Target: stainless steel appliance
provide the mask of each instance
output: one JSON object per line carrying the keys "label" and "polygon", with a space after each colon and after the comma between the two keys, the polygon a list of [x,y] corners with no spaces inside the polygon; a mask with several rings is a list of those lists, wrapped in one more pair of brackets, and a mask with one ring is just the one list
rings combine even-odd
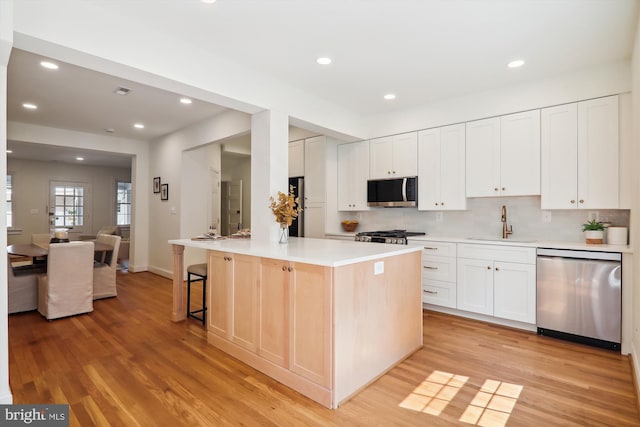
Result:
{"label": "stainless steel appliance", "polygon": [[417,185],[417,177],[405,177],[403,178],[368,180],[367,193],[367,205],[371,207],[413,207],[417,206],[417,198],[418,194]]}
{"label": "stainless steel appliance", "polygon": [[539,334],[558,337],[596,346],[619,350],[621,338],[621,254],[604,252],[548,249],[538,248],[537,253],[537,329]]}
{"label": "stainless steel appliance", "polygon": [[293,187],[293,192],[296,198],[298,198],[300,206],[303,210],[298,213],[298,217],[294,219],[292,223],[289,227],[289,236],[298,237],[304,237],[304,177],[293,177],[289,179],[289,188]]}
{"label": "stainless steel appliance", "polygon": [[355,241],[362,242],[387,243],[388,244],[407,244],[409,236],[425,235],[427,233],[421,232],[408,232],[405,230],[385,230],[387,231],[382,231],[360,232],[356,234]]}

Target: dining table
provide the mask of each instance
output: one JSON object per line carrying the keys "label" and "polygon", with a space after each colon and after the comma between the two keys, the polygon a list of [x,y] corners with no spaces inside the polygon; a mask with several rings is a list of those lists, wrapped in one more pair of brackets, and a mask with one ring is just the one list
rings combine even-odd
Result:
{"label": "dining table", "polygon": [[[48,244],[39,245],[32,243],[19,243],[17,244],[7,245],[7,254],[32,258],[33,263],[36,264],[39,258],[46,258],[48,254]],[[107,252],[113,251],[113,246],[108,244],[96,241],[93,241],[94,245],[94,252],[101,257],[103,263]]]}

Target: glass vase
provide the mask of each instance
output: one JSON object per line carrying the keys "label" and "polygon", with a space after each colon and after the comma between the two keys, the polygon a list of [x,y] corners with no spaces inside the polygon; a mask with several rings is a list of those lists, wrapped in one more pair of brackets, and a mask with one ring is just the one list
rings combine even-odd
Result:
{"label": "glass vase", "polygon": [[283,223],[284,224],[280,224],[281,226],[281,231],[280,236],[279,243],[284,244],[288,243],[289,237],[289,229],[287,225]]}

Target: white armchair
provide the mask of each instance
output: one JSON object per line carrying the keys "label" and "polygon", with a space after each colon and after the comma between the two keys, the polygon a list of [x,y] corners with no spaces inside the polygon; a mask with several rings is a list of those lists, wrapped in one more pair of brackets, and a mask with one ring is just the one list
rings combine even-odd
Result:
{"label": "white armchair", "polygon": [[15,276],[13,268],[9,257],[7,266],[8,276],[8,312],[9,314],[27,311],[31,311],[37,309],[38,299],[37,273],[25,273]]}
{"label": "white armchair", "polygon": [[50,243],[47,264],[47,273],[38,276],[38,311],[49,320],[93,311],[93,262],[94,246],[93,242],[84,242],[77,241],[65,243]]}
{"label": "white armchair", "polygon": [[107,253],[103,263],[96,263],[94,267],[93,280],[93,300],[97,299],[117,296],[116,278],[117,262],[120,244],[121,240],[121,236],[104,234],[99,234],[95,241],[106,244],[113,248],[112,253]]}

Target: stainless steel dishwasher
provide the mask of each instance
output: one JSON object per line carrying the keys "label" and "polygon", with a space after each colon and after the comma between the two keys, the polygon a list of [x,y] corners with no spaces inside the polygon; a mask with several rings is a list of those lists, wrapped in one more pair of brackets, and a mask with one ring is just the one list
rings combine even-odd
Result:
{"label": "stainless steel dishwasher", "polygon": [[621,253],[616,253],[574,250],[561,250],[538,248],[537,253],[537,334],[551,336],[615,350],[620,350],[621,332]]}

